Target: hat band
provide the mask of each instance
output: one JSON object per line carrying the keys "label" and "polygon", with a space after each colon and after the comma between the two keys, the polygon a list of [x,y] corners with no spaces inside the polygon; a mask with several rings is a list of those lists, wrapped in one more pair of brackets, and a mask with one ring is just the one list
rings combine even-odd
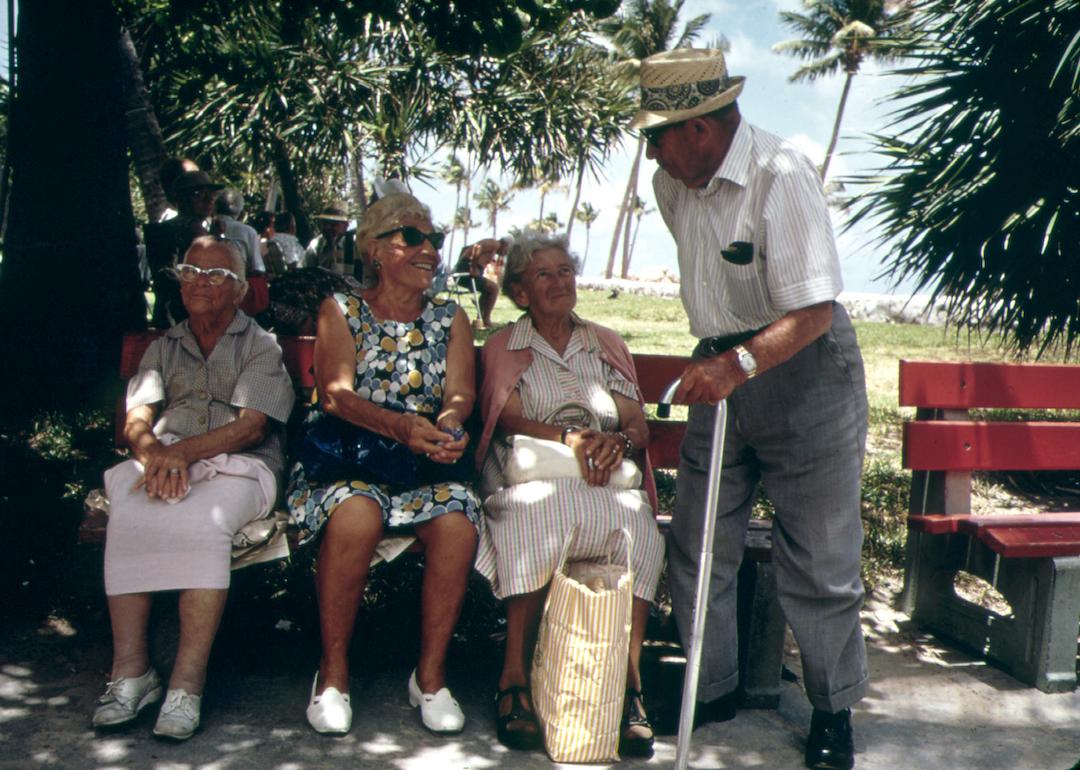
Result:
{"label": "hat band", "polygon": [[703,102],[715,96],[729,86],[727,77],[697,81],[693,83],[672,85],[660,88],[652,88],[642,87],[642,109],[652,112],[673,112],[693,109]]}

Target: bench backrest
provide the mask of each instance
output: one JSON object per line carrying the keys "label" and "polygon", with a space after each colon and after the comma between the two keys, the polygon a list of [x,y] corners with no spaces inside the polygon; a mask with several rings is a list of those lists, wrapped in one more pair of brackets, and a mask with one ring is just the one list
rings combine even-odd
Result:
{"label": "bench backrest", "polygon": [[[633,356],[644,399],[649,404],[655,404],[668,384],[680,375],[689,361],[688,357],[650,354],[638,354]],[[284,362],[299,392],[308,394],[314,387],[314,336],[279,336],[278,341],[282,348]],[[676,468],[679,461],[679,448],[685,428],[684,420],[649,420],[650,438],[649,456],[656,468]],[[125,380],[134,375],[146,349],[162,332],[158,329],[124,334],[119,375]],[[122,431],[124,419],[122,398],[117,410],[116,429],[116,440],[118,447],[123,445]]]}
{"label": "bench backrest", "polygon": [[[993,470],[1080,470],[1080,422],[1053,422],[1024,419],[1022,415],[1003,415],[1002,419],[972,418],[970,409],[1033,410],[1068,410],[1080,408],[1080,366],[1041,364],[1020,364],[960,362],[899,361],[899,404],[916,407],[916,419],[903,425],[903,466],[913,471],[910,510],[914,517],[929,514],[970,515],[971,472]],[[941,520],[915,522],[928,530],[953,525]]]}
{"label": "bench backrest", "polygon": [[970,420],[967,409],[1080,409],[1080,366],[1067,365],[900,361],[900,406],[917,406],[916,420],[904,423],[903,467],[915,470],[1080,470],[1080,423],[1025,420]]}

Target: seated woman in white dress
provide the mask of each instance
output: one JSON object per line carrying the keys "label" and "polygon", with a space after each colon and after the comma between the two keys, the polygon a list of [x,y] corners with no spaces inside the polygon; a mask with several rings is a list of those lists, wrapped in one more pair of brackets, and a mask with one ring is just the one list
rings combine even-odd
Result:
{"label": "seated woman in white dress", "polygon": [[[475,568],[491,581],[496,597],[506,600],[507,631],[506,650],[495,703],[499,740],[514,749],[539,746],[540,736],[530,697],[528,676],[546,591],[567,536],[574,527],[579,528],[569,560],[598,559],[605,553],[611,531],[626,527],[631,532],[634,599],[621,754],[651,755],[654,734],[644,711],[639,666],[647,619],[663,560],[663,541],[654,521],[655,488],[647,461],[644,468],[645,490],[622,489],[609,485],[612,473],[625,456],[642,462],[641,449],[648,444],[648,432],[632,358],[623,340],[614,332],[575,315],[577,262],[567,252],[567,240],[528,233],[509,248],[502,290],[525,313],[519,321],[489,338],[483,350],[483,378],[480,395],[484,431],[477,445],[477,459],[483,463],[482,497],[485,515]],[[562,442],[573,448],[584,477],[525,482],[507,487],[503,471],[509,451],[505,436],[521,434]],[[600,430],[583,428],[584,410],[567,410],[549,423],[544,419],[567,401],[584,403],[599,420]]]}
{"label": "seated woman in white dress", "polygon": [[150,345],[128,387],[124,436],[134,456],[104,474],[110,505],[104,572],[113,637],[112,679],[98,702],[92,720],[96,728],[116,727],[134,721],[142,708],[162,699],[162,682],[147,658],[147,628],[154,592],[179,589],[180,640],[165,699],[153,731],[156,736],[182,741],[198,729],[208,655],[222,615],[229,584],[232,535],[246,524],[269,514],[277,496],[278,478],[283,470],[282,433],[295,397],[276,339],[237,308],[246,291],[244,258],[235,245],[209,235],[195,239],[176,271],[182,300],[189,316]]}

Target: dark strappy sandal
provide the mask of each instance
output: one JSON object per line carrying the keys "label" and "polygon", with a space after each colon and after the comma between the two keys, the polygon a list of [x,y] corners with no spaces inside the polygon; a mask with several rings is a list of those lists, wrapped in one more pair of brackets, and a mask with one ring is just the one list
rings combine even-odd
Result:
{"label": "dark strappy sandal", "polygon": [[[531,750],[540,748],[542,741],[539,724],[533,710],[531,692],[527,685],[511,685],[505,689],[497,691],[495,698],[495,711],[498,740],[506,747],[516,750]],[[511,708],[507,714],[499,714],[499,704],[506,697],[511,697]],[[535,726],[534,730],[522,729],[521,724]],[[522,703],[521,694],[527,699],[528,708]],[[520,724],[515,728],[510,727],[515,722]]]}
{"label": "dark strappy sandal", "polygon": [[[652,757],[655,733],[645,711],[644,700],[641,692],[627,687],[624,705],[624,714],[620,729],[619,752],[621,756],[646,757]],[[648,736],[642,735],[647,730]]]}

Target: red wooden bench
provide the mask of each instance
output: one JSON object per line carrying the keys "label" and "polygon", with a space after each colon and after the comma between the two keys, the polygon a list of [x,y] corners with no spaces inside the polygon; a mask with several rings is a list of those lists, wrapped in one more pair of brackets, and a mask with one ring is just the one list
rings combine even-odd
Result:
{"label": "red wooden bench", "polygon": [[[774,708],[779,700],[785,622],[776,597],[775,579],[771,563],[771,527],[769,522],[756,522],[747,535],[745,557],[739,576],[740,668],[744,707]],[[314,337],[279,336],[278,341],[282,348],[284,361],[299,395],[296,409],[304,410],[314,386]],[[682,356],[635,354],[634,360],[644,399],[649,404],[655,404],[668,384],[682,373],[690,358]],[[650,433],[649,456],[655,468],[669,470],[678,468],[681,441],[686,427],[685,421],[648,419]],[[119,376],[125,380],[134,375],[147,346],[162,333],[151,330],[126,334],[123,342]],[[104,542],[106,519],[103,515],[88,515],[80,528],[80,542],[100,544]],[[117,447],[123,447],[124,402],[122,397],[117,404],[115,420],[115,439]],[[664,529],[670,521],[670,511],[657,511],[658,524]],[[286,534],[291,547],[295,547],[297,532],[289,527]]]}
{"label": "red wooden bench", "polygon": [[[903,427],[903,465],[912,471],[908,542],[903,605],[916,622],[972,648],[1025,682],[1047,692],[1070,691],[1077,685],[1077,643],[1080,607],[1080,499],[1067,511],[985,515],[971,515],[972,472],[1080,470],[1080,421],[1054,422],[1024,419],[1024,414],[1006,413],[1004,420],[971,414],[971,410],[1080,410],[1080,366],[1032,364],[900,362],[899,405],[916,407],[916,416]],[[953,583],[959,570],[987,580],[1010,603],[1012,614],[1006,617],[960,598]]]}

